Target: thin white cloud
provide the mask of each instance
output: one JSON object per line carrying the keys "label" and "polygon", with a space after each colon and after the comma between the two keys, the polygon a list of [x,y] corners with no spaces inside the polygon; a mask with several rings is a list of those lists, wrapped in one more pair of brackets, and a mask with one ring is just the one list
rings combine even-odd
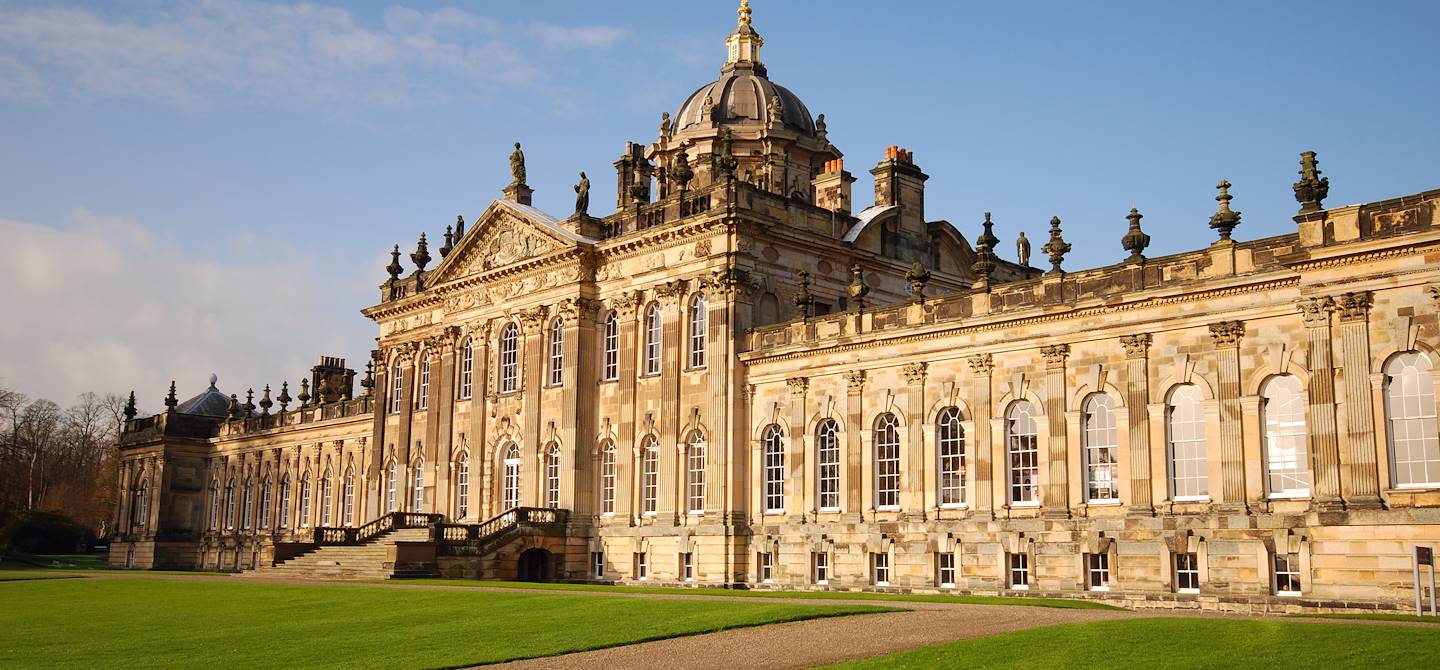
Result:
{"label": "thin white cloud", "polygon": [[283,378],[295,384],[320,354],[345,356],[363,370],[367,330],[351,305],[338,306],[333,287],[337,282],[364,283],[364,277],[337,278],[304,262],[295,251],[268,245],[265,254],[241,253],[224,261],[198,259],[175,242],[158,236],[139,224],[79,209],[57,227],[0,218],[0,276],[8,285],[0,304],[9,317],[0,321],[0,348],[12,353],[0,359],[0,384],[36,397],[47,397],[65,405],[84,390],[102,393],[136,390],[143,406],[156,410],[170,380],[176,378],[182,399],[203,390],[209,371],[220,374],[222,390],[243,394],[246,387],[273,384],[277,392]]}
{"label": "thin white cloud", "polygon": [[[0,99],[129,98],[182,106],[243,103],[404,105],[457,95],[483,97],[498,89],[542,85],[549,77],[521,40],[493,19],[450,7],[427,11],[403,7],[390,8],[378,22],[363,22],[346,8],[304,4],[276,4],[234,0],[211,0],[142,12],[120,13],[80,7],[0,7]],[[604,48],[628,36],[628,29],[602,26],[569,27],[536,23],[528,33],[542,44],[554,48]]]}
{"label": "thin white cloud", "polygon": [[628,37],[631,33],[627,28],[611,26],[585,26],[569,27],[539,22],[530,24],[529,33],[538,39],[547,47],[558,49],[604,48],[611,46]]}

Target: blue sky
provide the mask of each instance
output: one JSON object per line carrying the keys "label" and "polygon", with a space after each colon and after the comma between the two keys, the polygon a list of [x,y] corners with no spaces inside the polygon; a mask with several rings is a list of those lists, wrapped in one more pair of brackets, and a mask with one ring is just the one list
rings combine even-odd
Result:
{"label": "blue sky", "polygon": [[[241,2],[75,4],[0,1],[0,230],[0,267],[11,287],[0,300],[8,319],[0,328],[0,384],[65,402],[78,392],[139,390],[142,404],[155,409],[169,379],[180,379],[181,394],[198,392],[212,369],[227,392],[300,377],[321,353],[363,360],[377,333],[357,311],[375,300],[391,243],[408,252],[423,229],[434,241],[458,213],[472,221],[508,179],[506,157],[513,141],[524,142],[537,206],[562,215],[572,207],[575,174],[585,169],[596,183],[593,212],[612,209],[613,163],[626,140],[653,141],[659,118],[719,71],[736,2],[353,3],[332,5]],[[909,147],[928,174],[927,213],[974,237],[983,211],[992,211],[1007,256],[1020,229],[1040,246],[1051,215],[1063,218],[1072,269],[1118,262],[1129,207],[1140,207],[1155,255],[1201,247],[1215,238],[1207,227],[1217,179],[1231,180],[1241,240],[1291,232],[1298,153],[1315,149],[1331,182],[1330,205],[1369,201],[1440,187],[1435,110],[1440,108],[1437,3],[1229,2],[1193,3],[812,3],[754,0],[754,18],[771,76],[827,117],[830,135],[868,196],[868,171],[891,143]]]}

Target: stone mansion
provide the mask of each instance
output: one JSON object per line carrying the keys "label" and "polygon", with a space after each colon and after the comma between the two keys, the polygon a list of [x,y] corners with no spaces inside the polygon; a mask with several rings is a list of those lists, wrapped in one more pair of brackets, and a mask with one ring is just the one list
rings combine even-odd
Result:
{"label": "stone mansion", "polygon": [[233,394],[211,387],[187,401],[171,386],[164,413],[125,422],[113,565],[341,576],[433,575],[762,588],[1052,593],[1183,606],[1392,608],[1411,602],[1413,547],[1440,544],[1440,436],[1435,389],[1440,361],[1440,190],[1345,207],[1324,207],[1328,186],[1312,151],[1301,155],[1294,233],[1252,241],[1233,238],[1242,221],[1222,180],[1209,222],[1218,239],[1204,249],[1150,258],[1139,211],[1116,229],[1116,264],[1086,270],[1063,267],[1069,247],[1057,218],[1039,250],[1049,268],[1031,267],[1027,240],[1003,260],[992,220],[959,226],[926,217],[926,175],[909,150],[892,146],[873,168],[873,203],[852,204],[852,176],[825,126],[794,93],[769,79],[745,2],[719,75],[664,117],[653,143],[628,142],[616,163],[615,212],[591,217],[588,178],[581,174],[574,213],[560,219],[533,207],[520,144],[511,157],[512,183],[470,224],[458,218],[433,256],[423,233],[406,269],[397,246],[377,303],[362,312],[378,326],[378,346],[361,366],[325,356],[299,384]]}

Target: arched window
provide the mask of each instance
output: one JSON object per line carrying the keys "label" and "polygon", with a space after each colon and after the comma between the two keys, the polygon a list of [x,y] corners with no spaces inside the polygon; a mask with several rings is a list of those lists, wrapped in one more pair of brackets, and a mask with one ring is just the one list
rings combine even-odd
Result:
{"label": "arched window", "polygon": [[1038,470],[1038,451],[1037,430],[1032,403],[1025,400],[1018,400],[1012,403],[1006,415],[1005,429],[1010,481],[1009,501],[1012,505],[1029,506],[1038,505],[1040,501]]}
{"label": "arched window", "polygon": [[516,391],[518,387],[518,328],[513,322],[505,326],[502,332],[500,340],[499,357],[500,365],[499,384],[501,393],[510,393]]}
{"label": "arched window", "polygon": [[392,460],[386,472],[385,489],[385,505],[387,513],[397,512],[398,463]]}
{"label": "arched window", "polygon": [[311,477],[307,472],[302,478],[300,489],[299,510],[298,516],[299,526],[303,528],[311,526],[311,502],[312,494]]}
{"label": "arched window", "polygon": [[225,491],[225,528],[232,531],[235,527],[236,499],[235,481],[232,479],[228,481]]}
{"label": "arched window", "polygon": [[654,436],[647,436],[642,444],[641,453],[641,499],[642,515],[653,515],[657,513],[658,491],[658,442]]}
{"label": "arched window", "polygon": [[244,484],[241,508],[241,528],[247,530],[251,527],[252,515],[252,509],[254,493],[253,480],[247,479]]}
{"label": "arched window", "polygon": [[268,474],[262,481],[260,500],[260,509],[258,523],[259,528],[264,529],[268,529],[270,525],[270,520],[272,512],[272,483]]}
{"label": "arched window", "polygon": [[354,526],[354,508],[355,476],[352,468],[347,468],[342,492],[343,500],[342,512],[343,516],[342,522],[345,527]]}
{"label": "arched window", "polygon": [[429,352],[424,352],[421,356],[419,379],[416,407],[420,410],[424,410],[428,409],[428,399],[430,383],[430,375]]}
{"label": "arched window", "polygon": [[702,294],[697,293],[691,301],[688,323],[689,329],[689,354],[688,365],[690,369],[706,368],[706,354],[708,319],[707,304],[706,297]]}
{"label": "arched window", "polygon": [[619,348],[619,321],[618,314],[612,311],[607,316],[604,323],[603,344],[603,365],[602,376],[604,380],[609,381],[618,379]]}
{"label": "arched window", "polygon": [[466,338],[461,351],[461,356],[459,378],[459,399],[471,399],[473,391],[473,365],[474,355],[472,339]]}
{"label": "arched window", "polygon": [[333,494],[333,474],[327,469],[322,478],[320,492],[320,525],[326,527],[330,527],[332,522]]}
{"label": "arched window", "polygon": [[1082,404],[1082,421],[1083,461],[1087,503],[1116,501],[1119,497],[1118,484],[1118,432],[1112,397],[1105,393],[1092,393],[1086,397]]}
{"label": "arched window", "polygon": [[646,309],[645,322],[645,338],[643,356],[643,375],[656,375],[661,373],[662,323],[660,306],[652,302]]}
{"label": "arched window", "polygon": [[398,359],[393,365],[391,374],[392,382],[391,384],[392,392],[390,408],[391,413],[400,413],[404,390],[403,381],[403,373],[400,361]]}
{"label": "arched window", "polygon": [[551,322],[549,349],[549,386],[560,386],[563,382],[564,350],[563,337],[564,339],[563,319],[557,318]]}
{"label": "arched window", "polygon": [[512,443],[504,453],[503,462],[502,491],[502,511],[519,507],[519,500],[521,459],[519,447]]}
{"label": "arched window", "polygon": [[1203,394],[1198,386],[1191,384],[1183,384],[1175,387],[1170,391],[1166,412],[1166,425],[1169,451],[1171,495],[1175,501],[1200,500],[1208,498],[1208,482],[1205,419],[1203,409]]}
{"label": "arched window", "polygon": [[601,450],[600,512],[604,515],[610,515],[615,513],[615,504],[616,470],[617,466],[616,459],[616,450],[612,441],[606,440]]}
{"label": "arched window", "polygon": [[134,489],[134,496],[131,507],[132,520],[132,524],[142,526],[145,524],[148,511],[148,502],[149,487],[148,480],[142,479]]}
{"label": "arched window", "polygon": [[779,302],[777,296],[771,292],[766,292],[759,298],[756,310],[756,325],[761,326],[779,322]]}
{"label": "arched window", "polygon": [[1437,428],[1437,416],[1432,361],[1424,354],[1417,351],[1408,351],[1392,357],[1384,367],[1384,395],[1394,482],[1400,488],[1433,486],[1440,483],[1440,432]]}
{"label": "arched window", "polygon": [[820,511],[838,511],[840,507],[839,487],[840,479],[840,448],[838,440],[838,424],[832,419],[825,419],[817,426],[815,435],[817,456],[816,462],[817,502]]}
{"label": "arched window", "polygon": [[965,488],[965,456],[964,431],[961,422],[961,413],[957,407],[947,407],[938,414],[936,426],[938,489],[940,506],[958,507],[966,503]]}
{"label": "arched window", "polygon": [[557,444],[552,443],[546,453],[545,470],[546,485],[545,492],[545,506],[553,509],[559,507],[560,503],[561,475],[561,450]]}
{"label": "arched window", "polygon": [[1307,446],[1307,434],[1305,413],[1308,402],[1299,379],[1292,375],[1279,375],[1267,379],[1261,390],[1262,401],[1261,412],[1265,435],[1265,457],[1267,492],[1270,497],[1304,497],[1310,494],[1311,478],[1310,461]]}
{"label": "arched window", "polygon": [[424,470],[425,464],[422,458],[415,461],[413,466],[411,488],[412,494],[411,511],[416,513],[423,512],[424,494],[424,488],[425,484],[424,475]]}
{"label": "arched window", "polygon": [[784,512],[785,502],[785,458],[782,431],[778,425],[772,424],[765,429],[762,439],[764,487],[763,491],[765,512],[779,514]]}
{"label": "arched window", "polygon": [[900,440],[898,419],[892,414],[886,412],[877,418],[874,428],[875,488],[875,504],[877,509],[899,509],[900,475]]}
{"label": "arched window", "polygon": [[469,462],[470,456],[468,451],[461,453],[457,460],[455,468],[456,493],[455,504],[455,519],[463,519],[469,515],[469,481],[470,469]]}
{"label": "arched window", "polygon": [[706,443],[702,434],[698,431],[693,431],[688,441],[687,456],[687,478],[686,483],[687,509],[690,514],[703,514],[705,506],[706,468]]}
{"label": "arched window", "polygon": [[[218,530],[219,526],[220,490],[217,482],[212,482],[210,489],[210,502],[207,526],[212,530]],[[132,522],[133,520],[133,511],[132,513]]]}
{"label": "arched window", "polygon": [[291,501],[291,484],[289,475],[285,474],[282,478],[280,486],[279,499],[279,520],[278,527],[283,529],[289,527]]}

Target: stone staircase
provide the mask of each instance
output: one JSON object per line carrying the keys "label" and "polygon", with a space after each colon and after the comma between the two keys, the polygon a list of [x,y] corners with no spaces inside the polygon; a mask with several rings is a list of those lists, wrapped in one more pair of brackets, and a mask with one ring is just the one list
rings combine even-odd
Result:
{"label": "stone staircase", "polygon": [[436,575],[432,566],[397,566],[391,562],[392,551],[396,542],[425,542],[430,540],[430,530],[426,528],[405,528],[392,530],[357,545],[321,545],[272,566],[264,565],[248,573],[256,576],[322,580],[353,579],[383,579],[428,577]]}

